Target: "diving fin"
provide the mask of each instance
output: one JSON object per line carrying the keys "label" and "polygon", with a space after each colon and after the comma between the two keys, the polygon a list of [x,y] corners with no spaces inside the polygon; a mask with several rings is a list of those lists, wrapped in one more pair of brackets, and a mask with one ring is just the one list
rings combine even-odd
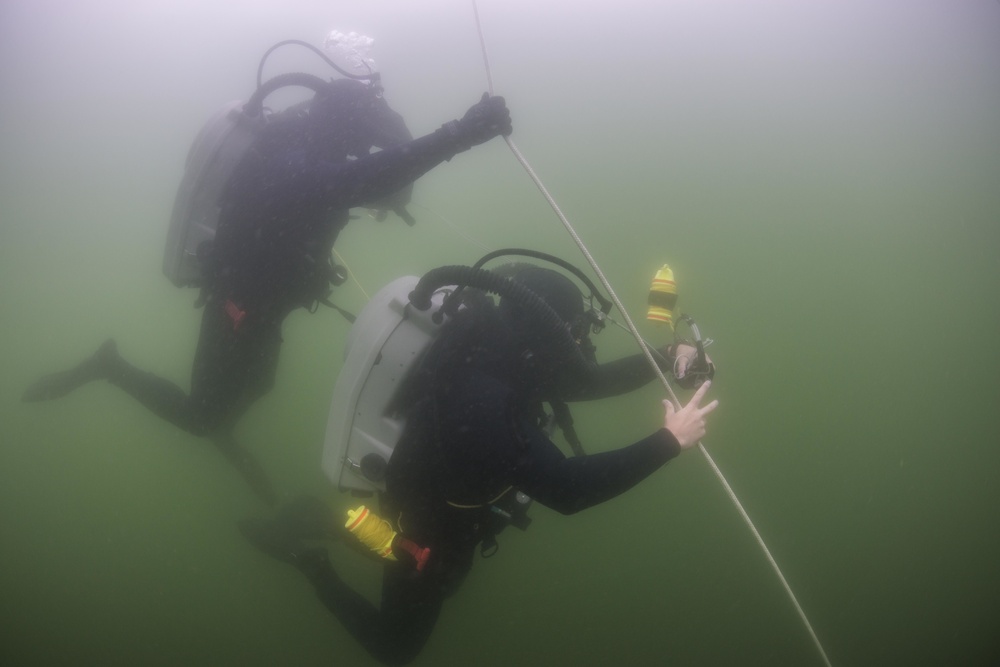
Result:
{"label": "diving fin", "polygon": [[77,366],[69,370],[55,373],[44,376],[28,387],[22,395],[22,402],[38,402],[63,397],[84,384],[95,380],[109,377],[115,365],[120,359],[115,341],[108,338],[92,356]]}

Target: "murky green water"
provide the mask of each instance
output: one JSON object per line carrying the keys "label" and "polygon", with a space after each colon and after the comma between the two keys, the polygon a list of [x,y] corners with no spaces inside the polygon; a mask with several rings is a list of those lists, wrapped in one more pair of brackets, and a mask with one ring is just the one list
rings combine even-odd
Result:
{"label": "murky green water", "polygon": [[[480,2],[497,92],[508,98],[517,141],[634,313],[641,316],[649,280],[660,263],[671,262],[681,286],[681,304],[717,342],[710,350],[720,368],[714,392],[722,402],[705,441],[776,555],[835,665],[988,665],[998,656],[998,454],[1000,223],[1000,4],[983,0],[620,2],[609,5]],[[234,521],[262,509],[207,443],[165,425],[116,389],[97,383],[49,405],[22,405],[18,396],[35,376],[77,362],[112,335],[127,358],[186,387],[199,322],[192,292],[172,288],[159,270],[166,223],[189,143],[205,118],[221,104],[250,94],[261,52],[283,38],[319,41],[332,28],[373,34],[388,98],[418,136],[461,114],[487,87],[470,3],[462,2],[239,3],[28,2],[13,0],[0,7],[0,617],[0,658],[9,665],[270,665],[371,664],[296,574],[245,547]],[[780,585],[704,460],[693,450],[614,502],[568,519],[539,508],[528,534],[503,534],[499,556],[476,566],[417,665],[822,665]],[[402,274],[476,260],[484,246],[532,246],[577,261],[578,253],[502,142],[495,141],[437,169],[417,184],[417,227],[358,221],[337,246],[368,291]],[[335,313],[291,316],[276,387],[241,423],[239,433],[288,496],[325,489],[318,465],[327,406],[348,327]],[[660,392],[653,388],[575,412],[584,442],[593,450],[625,445],[658,425]],[[334,547],[337,568],[374,596],[378,570]],[[598,341],[604,359],[632,352],[630,339],[610,329]],[[293,52],[275,58],[273,70],[314,67],[310,57]],[[365,299],[353,286],[338,293],[341,305],[358,310]]]}

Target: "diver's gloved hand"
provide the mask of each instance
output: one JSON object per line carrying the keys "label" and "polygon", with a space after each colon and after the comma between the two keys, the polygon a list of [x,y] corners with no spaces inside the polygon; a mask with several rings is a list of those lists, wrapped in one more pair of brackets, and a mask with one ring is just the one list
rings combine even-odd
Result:
{"label": "diver's gloved hand", "polygon": [[671,347],[669,356],[673,358],[673,374],[681,388],[690,389],[699,388],[704,382],[714,379],[715,367],[710,358],[705,354],[705,364],[699,363],[696,347],[685,343],[681,343]]}
{"label": "diver's gloved hand", "polygon": [[509,135],[512,131],[511,118],[503,97],[495,96],[491,97],[488,93],[484,93],[480,101],[471,107],[461,119],[444,125],[446,129],[452,136],[461,150],[466,150],[501,135]]}

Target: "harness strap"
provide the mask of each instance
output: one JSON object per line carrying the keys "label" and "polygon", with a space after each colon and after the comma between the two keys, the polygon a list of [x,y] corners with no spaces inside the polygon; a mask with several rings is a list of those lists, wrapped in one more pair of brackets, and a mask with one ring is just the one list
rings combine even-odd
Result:
{"label": "harness strap", "polygon": [[486,507],[495,503],[508,493],[513,487],[513,485],[507,487],[496,496],[484,503],[478,504],[461,504],[450,501],[446,501],[448,505],[460,509],[474,509]]}

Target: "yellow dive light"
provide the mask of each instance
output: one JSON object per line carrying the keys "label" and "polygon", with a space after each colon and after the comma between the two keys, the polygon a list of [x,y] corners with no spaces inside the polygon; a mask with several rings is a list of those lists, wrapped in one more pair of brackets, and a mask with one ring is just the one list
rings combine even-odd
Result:
{"label": "yellow dive light", "polygon": [[673,312],[677,301],[678,295],[673,273],[668,264],[664,264],[656,273],[652,281],[648,297],[648,304],[647,319],[651,321],[664,322],[673,328]]}

